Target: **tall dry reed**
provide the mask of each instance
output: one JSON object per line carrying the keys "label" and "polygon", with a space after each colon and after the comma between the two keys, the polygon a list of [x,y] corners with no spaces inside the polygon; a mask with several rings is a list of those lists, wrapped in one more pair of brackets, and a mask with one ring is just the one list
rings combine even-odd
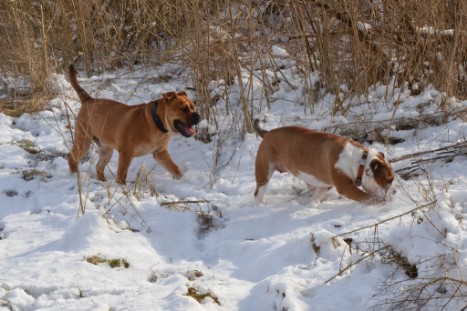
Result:
{"label": "tall dry reed", "polygon": [[[276,83],[288,83],[271,51],[272,46],[279,46],[287,50],[303,80],[304,106],[311,110],[321,91],[339,93],[342,85],[346,85],[346,96],[365,94],[369,86],[379,82],[383,84],[395,83],[399,87],[407,87],[416,93],[431,84],[453,96],[467,98],[467,35],[464,27],[467,19],[467,2],[458,0],[444,1],[426,0],[422,7],[418,1],[385,1],[355,0],[351,1],[259,0],[147,0],[129,1],[93,0],[17,0],[0,2],[0,12],[3,18],[0,24],[0,72],[3,80],[8,76],[27,78],[33,93],[49,89],[48,78],[52,72],[61,72],[69,62],[78,62],[88,74],[139,64],[150,66],[163,62],[174,61],[184,62],[193,74],[193,85],[200,103],[203,116],[212,119],[212,110],[219,97],[223,97],[226,111],[231,110],[228,94],[230,86],[238,82],[242,115],[241,131],[251,130],[251,119],[255,112],[251,104],[258,97],[268,106]],[[208,85],[213,81],[224,81],[224,94],[213,95]],[[348,103],[337,95],[333,113],[346,113]],[[312,84],[308,77],[318,71],[322,79],[318,86]],[[262,82],[262,91],[253,90],[254,79]]]}

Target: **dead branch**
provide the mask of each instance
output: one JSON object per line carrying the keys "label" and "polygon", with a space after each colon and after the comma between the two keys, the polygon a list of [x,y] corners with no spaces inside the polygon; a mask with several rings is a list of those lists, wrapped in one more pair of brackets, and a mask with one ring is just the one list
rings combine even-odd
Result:
{"label": "dead branch", "polygon": [[354,230],[343,233],[334,236],[336,237],[347,236],[355,232],[371,228],[376,227],[384,223],[401,217],[406,215],[411,214],[415,211],[428,207],[433,207],[437,202],[436,200],[420,206],[418,206],[408,211],[389,218],[383,220],[379,222],[373,224],[358,228]]}
{"label": "dead branch", "polygon": [[[440,152],[444,154],[449,153],[453,153],[456,155],[462,155],[467,154],[467,149],[465,150],[463,149],[467,147],[467,141],[463,141],[463,142],[454,143],[454,144],[447,146],[431,150],[418,152],[405,155],[402,156],[394,159],[389,160],[390,163],[393,163],[401,161],[412,158],[418,157],[424,155],[435,153],[440,153]],[[416,161],[418,162],[427,161],[422,159],[423,160]]]}
{"label": "dead branch", "polygon": [[[447,276],[443,276],[439,277],[434,277],[424,278],[418,283],[406,285],[406,290],[402,291],[400,289],[400,282],[395,282],[392,284],[388,284],[377,294],[373,295],[373,299],[384,292],[394,292],[394,297],[391,299],[386,299],[379,304],[374,305],[384,309],[396,309],[401,310],[413,303],[417,303],[419,308],[417,310],[421,309],[425,305],[431,300],[444,299],[448,298],[448,300],[440,310],[444,310],[445,308],[454,297],[466,297],[465,291],[461,291],[461,289],[465,289],[467,284],[465,280]],[[453,294],[447,296],[446,283],[456,286],[456,289]],[[425,291],[429,287],[434,287],[436,284],[438,288],[434,291]],[[460,309],[461,310],[466,310],[467,306]]]}
{"label": "dead branch", "polygon": [[398,251],[394,249],[391,245],[384,245],[384,246],[376,250],[369,252],[364,252],[361,258],[349,264],[344,268],[339,270],[339,272],[330,278],[325,281],[324,284],[328,283],[348,270],[357,265],[368,258],[372,257],[379,253],[382,258],[382,262],[387,264],[394,263],[396,264],[405,270],[407,276],[413,279],[418,277],[418,270],[415,264],[410,263],[406,257]]}
{"label": "dead branch", "polygon": [[198,204],[200,204],[209,203],[210,201],[203,199],[201,200],[185,200],[173,201],[163,202],[159,204],[162,206],[166,206],[171,207],[179,205]]}
{"label": "dead branch", "polygon": [[[424,170],[422,165],[430,162],[434,162],[442,160],[446,163],[452,162],[454,158],[458,156],[467,156],[467,141],[462,141],[451,145],[431,150],[419,152],[414,153],[405,155],[388,161],[393,163],[409,159],[417,158],[418,159],[411,160],[410,163],[402,168],[395,171],[398,174],[404,179],[406,180],[413,176],[418,174],[416,173]],[[426,156],[422,158],[418,158],[422,156]]]}
{"label": "dead branch", "polygon": [[404,141],[404,139],[389,136],[383,133],[386,129],[391,129],[395,131],[402,130],[422,129],[428,126],[439,125],[444,123],[451,119],[461,117],[465,114],[467,114],[467,107],[463,107],[446,111],[440,111],[429,114],[423,114],[413,117],[402,117],[376,121],[370,120],[366,120],[346,123],[347,124],[335,124],[323,129],[323,131],[335,133],[343,136],[350,137],[356,141],[361,142],[378,142],[383,143],[396,144]]}
{"label": "dead branch", "polygon": [[341,270],[336,274],[330,278],[325,281],[324,284],[326,284],[330,282],[337,277],[341,275],[346,271],[357,265],[361,262],[368,258],[373,256],[377,253],[380,252],[385,249],[389,247],[387,246],[385,246],[381,248],[366,254],[356,261],[348,265],[343,269],[339,269]]}

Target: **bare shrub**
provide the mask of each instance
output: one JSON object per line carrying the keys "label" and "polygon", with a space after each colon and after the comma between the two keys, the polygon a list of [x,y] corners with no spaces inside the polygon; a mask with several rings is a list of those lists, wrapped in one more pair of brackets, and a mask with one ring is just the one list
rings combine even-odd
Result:
{"label": "bare shrub", "polygon": [[[452,96],[467,97],[467,69],[466,34],[463,27],[467,13],[466,1],[452,1],[442,2],[430,0],[422,5],[415,1],[330,1],[274,0],[265,2],[244,0],[174,1],[151,0],[133,1],[85,0],[64,1],[17,0],[0,2],[0,12],[4,18],[0,24],[0,37],[4,43],[0,49],[0,69],[3,75],[28,78],[33,94],[50,89],[48,76],[53,72],[61,72],[65,64],[79,60],[89,74],[122,66],[149,65],[166,61],[182,61],[193,71],[193,84],[200,100],[203,117],[213,118],[212,110],[220,98],[224,99],[225,108],[229,113],[229,87],[236,81],[239,87],[242,115],[242,132],[251,131],[251,118],[262,105],[268,105],[278,83],[290,84],[282,73],[283,67],[271,51],[274,45],[285,47],[303,81],[303,105],[313,111],[314,103],[320,97],[320,89],[337,94],[342,91],[347,96],[364,93],[372,85],[378,82],[385,84],[395,83],[401,88],[410,87],[415,94],[431,83]],[[337,96],[332,113],[346,112],[348,108],[341,97]],[[224,84],[223,93],[214,93],[210,85],[214,80]],[[320,85],[314,85],[310,78],[312,72],[319,72],[321,77]],[[262,83],[261,90],[252,88],[255,80]],[[346,85],[346,90],[341,90],[341,85]]]}

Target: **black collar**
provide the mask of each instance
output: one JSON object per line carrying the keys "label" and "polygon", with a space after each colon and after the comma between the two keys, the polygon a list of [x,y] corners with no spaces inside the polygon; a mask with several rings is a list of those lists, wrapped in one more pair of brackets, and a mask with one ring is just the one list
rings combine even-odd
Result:
{"label": "black collar", "polygon": [[152,112],[152,117],[158,129],[163,133],[167,133],[168,131],[164,126],[164,125],[161,120],[157,114],[157,110],[158,102],[157,100],[152,102],[153,103]]}

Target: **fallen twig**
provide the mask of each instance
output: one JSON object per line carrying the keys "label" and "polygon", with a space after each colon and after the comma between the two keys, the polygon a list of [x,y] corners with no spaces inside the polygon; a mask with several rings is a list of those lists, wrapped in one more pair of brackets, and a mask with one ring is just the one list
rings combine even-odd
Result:
{"label": "fallen twig", "polygon": [[463,107],[445,111],[438,111],[434,113],[426,114],[420,114],[416,116],[410,117],[405,116],[396,118],[391,118],[384,120],[360,120],[343,124],[338,123],[330,125],[329,127],[322,129],[323,131],[337,134],[348,137],[360,142],[368,141],[369,142],[375,141],[383,143],[396,144],[405,140],[397,137],[389,137],[384,131],[391,128],[395,130],[406,130],[419,129],[431,125],[439,125],[444,123],[450,118],[454,118],[466,113],[467,113],[467,108]]}
{"label": "fallen twig", "polygon": [[173,201],[163,202],[159,204],[162,206],[168,206],[170,207],[175,205],[179,205],[198,204],[209,203],[210,201],[203,199],[201,200],[185,200]]}
{"label": "fallen twig", "polygon": [[384,223],[406,215],[409,214],[413,213],[414,211],[422,209],[422,208],[431,207],[437,203],[437,201],[435,200],[431,202],[420,206],[419,206],[401,214],[388,218],[376,223],[369,225],[350,231],[336,235],[335,237],[339,237],[349,235],[355,232],[370,228],[377,226],[378,226]]}
{"label": "fallen twig", "polygon": [[361,258],[354,262],[348,265],[343,269],[342,269],[336,274],[330,278],[325,281],[324,284],[326,284],[330,282],[337,277],[341,275],[346,271],[350,269],[366,259],[387,248],[388,248],[388,246],[384,246],[384,247],[369,253],[365,255]]}
{"label": "fallen twig", "polygon": [[[462,142],[454,143],[454,144],[447,146],[431,150],[418,152],[405,155],[402,156],[394,159],[389,160],[390,163],[393,163],[425,155],[438,152],[443,151],[450,153],[455,153],[455,155],[462,155],[467,154],[467,149],[466,150],[462,150],[462,148],[467,148],[467,140]],[[419,161],[429,161],[429,159],[423,159]],[[461,149],[460,153],[455,151],[459,151],[456,149]],[[450,149],[454,149],[455,150],[450,150]]]}
{"label": "fallen twig", "polygon": [[[405,180],[409,178],[413,175],[418,171],[423,171],[423,167],[421,165],[425,163],[439,161],[437,160],[442,160],[447,163],[453,160],[457,156],[467,155],[467,141],[463,141],[447,146],[431,150],[419,152],[414,153],[405,155],[394,159],[389,160],[389,162],[394,163],[405,160],[412,159],[410,163],[404,167],[397,170],[396,169],[396,173],[400,175]],[[422,158],[417,159],[413,159],[422,156],[427,156]]]}

